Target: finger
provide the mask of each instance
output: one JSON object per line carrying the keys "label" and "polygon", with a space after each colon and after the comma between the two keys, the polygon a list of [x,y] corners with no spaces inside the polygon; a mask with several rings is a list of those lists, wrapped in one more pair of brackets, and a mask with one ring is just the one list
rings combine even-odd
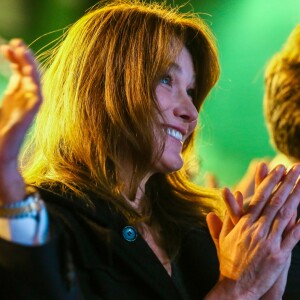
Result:
{"label": "finger", "polygon": [[277,186],[285,172],[285,168],[283,165],[279,165],[274,169],[264,178],[262,182],[257,188],[253,197],[251,198],[247,212],[248,218],[249,218],[253,221],[257,220],[260,216],[262,211],[264,207],[268,202],[274,188]]}
{"label": "finger", "polygon": [[288,232],[282,240],[281,247],[282,250],[289,253],[289,252],[293,251],[292,250],[299,241],[300,239],[300,224],[299,219],[295,226]]}
{"label": "finger", "polygon": [[[293,220],[295,213],[299,204],[300,200],[300,182],[298,181],[293,190],[289,196],[287,200],[278,212],[273,223],[273,225],[270,232],[270,236],[274,235],[275,239],[277,236],[277,241],[281,241],[282,236],[284,232],[284,231],[288,232],[287,227]],[[294,226],[290,226],[291,229]]]}
{"label": "finger", "polygon": [[19,72],[18,64],[18,60],[19,60],[17,56],[16,55],[16,48],[14,48],[9,45],[2,45],[1,47],[1,51],[3,55],[11,64],[11,69],[15,72]]}
{"label": "finger", "polygon": [[[7,102],[12,103],[12,98],[13,99],[19,99],[21,100],[22,98],[26,100],[26,103],[28,103],[28,100],[34,98],[38,98],[41,102],[42,98],[40,86],[40,85],[36,84],[31,77],[23,77],[19,75],[15,74],[13,75],[12,75],[10,79],[7,87],[5,91],[4,90],[2,105],[4,105],[6,101]],[[21,101],[17,101],[19,105],[21,105]],[[29,94],[31,95],[29,98]]]}
{"label": "finger", "polygon": [[257,188],[268,174],[268,169],[267,165],[263,162],[260,162],[257,166],[255,177],[255,191]]}
{"label": "finger", "polygon": [[32,72],[28,72],[28,67],[31,67],[31,70],[34,65],[34,61],[32,57],[31,56],[29,49],[27,49],[27,47],[22,46],[14,49],[14,53],[16,61],[16,62],[18,65],[19,71],[22,75],[27,76],[33,75],[30,73]]}
{"label": "finger", "polygon": [[0,47],[3,55],[10,63],[10,67],[13,73],[13,75],[21,75],[21,70],[19,58],[16,52],[16,49],[8,45],[4,45]]}
{"label": "finger", "polygon": [[[35,85],[39,86],[40,84],[40,74],[38,69],[38,65],[31,50],[26,48],[21,48],[16,51],[16,55],[18,56],[19,60],[20,67],[21,73],[23,77],[23,80],[28,80],[28,77]],[[40,89],[37,90],[40,91]]]}
{"label": "finger", "polygon": [[14,73],[10,78],[7,87],[4,92],[4,96],[8,96],[16,92],[20,88],[21,84],[21,78],[20,74]]}
{"label": "finger", "polygon": [[38,65],[31,50],[29,49],[27,49],[24,53],[24,59],[26,62],[26,63],[23,68],[23,71],[24,75],[31,76],[35,83],[40,84],[40,74]]}
{"label": "finger", "polygon": [[[294,211],[292,213],[289,208],[291,207],[294,202],[297,202],[297,199],[293,202],[294,199],[293,195],[297,194],[299,188],[296,187],[300,185],[296,183],[300,174],[300,164],[295,164],[289,171],[278,187],[274,192],[268,203],[263,210],[261,217],[266,220],[264,225],[269,226],[272,222],[276,215],[280,212],[279,215],[284,219],[289,221]],[[297,206],[293,208],[296,210]],[[284,226],[288,225],[286,223]]]}
{"label": "finger", "polygon": [[206,220],[210,234],[217,249],[218,251],[219,245],[219,237],[222,227],[223,224],[219,217],[214,213],[213,214],[212,212],[207,215]]}
{"label": "finger", "polygon": [[240,191],[236,191],[235,194],[235,196],[236,200],[242,211],[243,213],[244,200],[243,195]]}
{"label": "finger", "polygon": [[217,179],[216,176],[210,173],[207,173],[205,176],[205,186],[213,188],[218,188],[219,184]]}
{"label": "finger", "polygon": [[296,224],[297,216],[297,212],[298,211],[294,212],[290,221],[287,225],[283,234],[285,236],[286,233],[291,230],[294,225]]}
{"label": "finger", "polygon": [[11,66],[12,70],[16,73],[20,73],[25,76],[31,76],[34,78],[35,82],[40,83],[39,76],[38,67],[33,54],[30,49],[29,50],[22,40],[16,39],[11,41],[9,45],[3,45],[2,48],[3,55],[11,62]]}
{"label": "finger", "polygon": [[10,40],[9,43],[10,46],[15,48],[16,47],[25,46],[25,44],[23,40],[19,38],[14,38]]}
{"label": "finger", "polygon": [[[6,57],[11,61],[11,65],[14,71],[11,77],[7,88],[4,95],[10,95],[15,93],[22,88],[26,92],[36,93],[37,97],[42,98],[40,86],[40,77],[37,64],[32,53],[21,40],[16,40],[9,45],[2,49],[5,53]],[[13,43],[14,47],[11,46]]]}
{"label": "finger", "polygon": [[[222,191],[223,198],[225,202],[227,210],[233,224],[236,224],[239,220],[243,213],[242,204],[241,206],[228,188],[224,188]],[[241,197],[239,194],[239,201],[241,200],[240,197]]]}
{"label": "finger", "polygon": [[231,220],[231,218],[228,212],[229,211],[226,211],[225,216],[223,221],[223,225],[220,234],[219,239],[223,239],[231,232],[234,227],[234,223]]}

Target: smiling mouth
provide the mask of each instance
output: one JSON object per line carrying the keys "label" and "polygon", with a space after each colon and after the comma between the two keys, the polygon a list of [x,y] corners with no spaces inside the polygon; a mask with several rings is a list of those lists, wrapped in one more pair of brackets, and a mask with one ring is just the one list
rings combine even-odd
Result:
{"label": "smiling mouth", "polygon": [[183,142],[183,136],[181,132],[173,128],[167,128],[166,131],[167,135],[171,136],[172,137],[181,142]]}

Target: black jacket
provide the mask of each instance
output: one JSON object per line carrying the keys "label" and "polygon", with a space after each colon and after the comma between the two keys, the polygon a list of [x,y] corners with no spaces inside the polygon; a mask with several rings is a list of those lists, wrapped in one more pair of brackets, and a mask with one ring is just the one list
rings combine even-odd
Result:
{"label": "black jacket", "polygon": [[[31,300],[56,299],[70,299],[141,300],[197,300],[202,299],[217,281],[219,274],[217,257],[214,245],[206,228],[200,228],[192,230],[185,236],[178,256],[172,270],[176,278],[171,278],[147,244],[139,235],[134,242],[127,242],[122,235],[122,229],[128,224],[108,205],[98,199],[94,201],[95,207],[84,205],[81,200],[69,198],[67,199],[41,190],[42,198],[46,201],[52,224],[55,229],[50,242],[45,245],[33,247],[19,245],[0,239],[0,299],[4,300],[25,299]],[[300,248],[299,244],[294,248],[285,295],[283,299],[293,300],[300,299]]]}
{"label": "black jacket", "polygon": [[217,257],[214,245],[206,228],[200,228],[192,230],[186,235],[183,241],[180,252],[173,265],[173,272],[176,278],[171,278],[142,237],[138,236],[134,242],[127,242],[122,235],[122,229],[128,224],[108,204],[98,199],[94,201],[95,208],[75,198],[63,198],[45,191],[41,191],[42,197],[46,202],[51,222],[55,228],[55,233],[50,242],[43,246],[33,247],[23,246],[0,240],[0,299],[61,299],[150,300],[162,299],[169,300],[202,299],[217,281],[219,275]]}

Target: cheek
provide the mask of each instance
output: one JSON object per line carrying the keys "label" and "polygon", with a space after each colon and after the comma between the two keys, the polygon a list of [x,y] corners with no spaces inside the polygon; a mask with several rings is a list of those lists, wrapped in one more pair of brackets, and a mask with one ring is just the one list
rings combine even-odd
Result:
{"label": "cheek", "polygon": [[197,120],[196,120],[194,121],[193,121],[189,124],[188,129],[188,136],[191,136],[195,131],[197,127]]}
{"label": "cheek", "polygon": [[161,111],[159,112],[163,112],[167,110],[170,104],[170,101],[171,97],[170,92],[168,92],[166,88],[159,85],[158,85],[155,90],[156,97],[159,110]]}

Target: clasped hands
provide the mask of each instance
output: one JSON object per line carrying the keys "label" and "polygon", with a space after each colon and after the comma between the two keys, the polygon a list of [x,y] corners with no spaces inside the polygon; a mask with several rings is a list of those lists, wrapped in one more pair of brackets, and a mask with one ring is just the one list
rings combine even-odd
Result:
{"label": "clasped hands", "polygon": [[[255,180],[255,192],[250,201],[247,209],[243,209],[243,196],[237,191],[234,196],[227,188],[223,189],[223,196],[228,209],[223,222],[213,213],[208,214],[207,219],[208,227],[217,249],[220,265],[220,279],[217,287],[228,292],[228,298],[243,299],[281,299],[285,288],[288,270],[290,265],[291,251],[300,239],[300,223],[296,221],[297,215],[297,210],[300,200],[300,185],[298,179],[300,172],[300,165],[294,165],[288,173],[282,165],[278,166],[269,173],[266,164],[261,163],[257,169]],[[228,299],[224,297],[219,299]]]}

